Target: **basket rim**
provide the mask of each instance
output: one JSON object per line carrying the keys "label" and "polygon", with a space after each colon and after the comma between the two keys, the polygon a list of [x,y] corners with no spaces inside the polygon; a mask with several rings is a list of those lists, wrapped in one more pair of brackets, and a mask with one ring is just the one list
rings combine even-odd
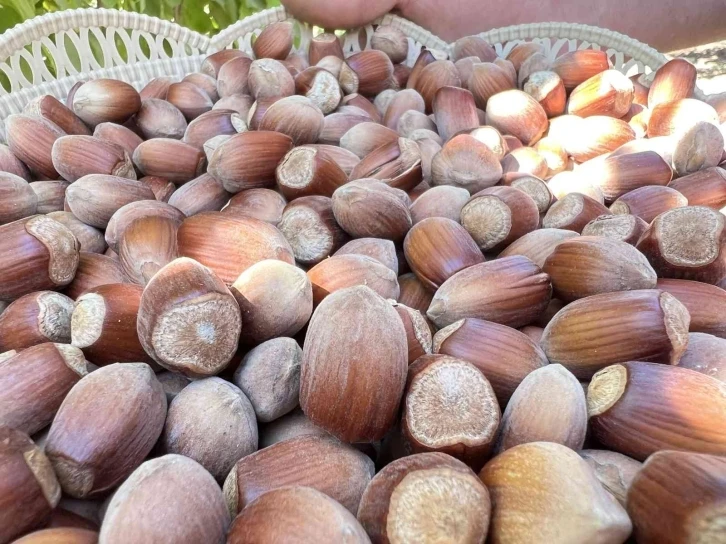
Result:
{"label": "basket rim", "polygon": [[476,34],[491,43],[506,43],[510,41],[537,38],[551,38],[555,36],[561,39],[574,39],[588,42],[600,46],[604,45],[643,61],[656,69],[669,60],[668,56],[645,43],[622,33],[597,26],[578,23],[556,22],[541,22],[507,26],[493,29]]}
{"label": "basket rim", "polygon": [[206,53],[212,41],[209,37],[170,21],[140,13],[116,9],[98,8],[77,8],[47,13],[34,17],[16,25],[0,35],[0,61],[7,59],[16,52],[36,40],[61,31],[81,28],[104,27],[115,27],[152,32],[158,35],[181,41]]}
{"label": "basket rim", "polygon": [[[246,29],[273,22],[295,19],[282,5],[257,12],[230,25],[211,38],[175,23],[141,13],[109,8],[79,8],[48,13],[31,18],[0,34],[0,60],[6,59],[18,50],[51,33],[79,28],[107,26],[146,31],[185,42],[205,53],[211,53],[228,47],[238,37],[241,27]],[[628,55],[656,68],[667,62],[668,57],[645,43],[624,34],[597,26],[576,23],[556,22],[543,22],[514,25],[487,30],[477,34],[491,44],[538,38],[574,39],[608,47]],[[449,43],[410,20],[389,12],[370,24],[393,24],[418,41],[432,48],[450,52],[455,42]]]}

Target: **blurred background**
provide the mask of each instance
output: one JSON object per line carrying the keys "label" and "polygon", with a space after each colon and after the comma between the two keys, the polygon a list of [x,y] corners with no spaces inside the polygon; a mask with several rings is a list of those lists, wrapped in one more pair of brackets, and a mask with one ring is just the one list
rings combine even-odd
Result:
{"label": "blurred background", "polygon": [[31,0],[0,0],[0,33],[20,23],[37,15],[68,9],[83,8],[114,8],[142,13],[172,21],[198,32],[213,35],[238,20],[258,11],[280,5],[279,0],[43,0],[35,2]]}

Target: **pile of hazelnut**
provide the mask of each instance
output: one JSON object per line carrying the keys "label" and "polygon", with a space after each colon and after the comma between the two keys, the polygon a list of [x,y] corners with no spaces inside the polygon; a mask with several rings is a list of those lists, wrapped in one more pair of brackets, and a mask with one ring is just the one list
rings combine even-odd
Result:
{"label": "pile of hazelnut", "polygon": [[180,81],[156,77],[139,91],[121,80],[101,79],[77,82],[63,102],[43,95],[6,120],[7,142],[0,152],[0,544],[433,543],[625,543],[724,543],[726,519],[726,95],[695,99],[696,68],[682,59],[670,60],[650,78],[613,71],[603,50],[576,50],[550,60],[538,43],[521,43],[504,58],[478,36],[458,40],[448,61],[422,49],[412,69],[404,65],[410,42],[396,27],[378,26],[369,49],[345,57],[338,36],[316,35],[307,52],[293,52],[294,26],[284,21],[267,26],[253,43],[254,57],[233,49],[216,52]]}

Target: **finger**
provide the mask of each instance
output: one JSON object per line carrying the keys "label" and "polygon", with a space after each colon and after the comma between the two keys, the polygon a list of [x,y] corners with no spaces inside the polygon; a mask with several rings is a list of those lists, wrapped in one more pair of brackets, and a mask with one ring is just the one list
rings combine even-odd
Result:
{"label": "finger", "polygon": [[330,0],[326,1],[314,0],[281,0],[287,11],[297,19],[325,28],[334,29],[344,29],[362,26],[391,11],[396,5],[396,0]]}

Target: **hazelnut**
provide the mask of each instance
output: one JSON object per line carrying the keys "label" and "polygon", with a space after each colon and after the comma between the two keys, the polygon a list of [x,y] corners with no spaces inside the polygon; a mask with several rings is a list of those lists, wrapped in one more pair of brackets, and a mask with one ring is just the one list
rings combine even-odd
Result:
{"label": "hazelnut", "polygon": [[[39,202],[39,198],[32,185],[22,178],[8,172],[0,172],[0,223],[8,223],[34,215],[37,211]],[[55,183],[53,182],[40,182],[43,183]]]}
{"label": "hazelnut", "polygon": [[248,268],[257,262],[267,259],[275,259],[294,264],[293,250],[281,232],[270,224],[251,217],[239,216],[217,212],[204,212],[185,219],[177,231],[178,255],[193,259],[206,266],[210,267],[223,282],[230,285]]}
{"label": "hazelnut", "polygon": [[54,97],[50,95],[43,95],[30,101],[23,109],[23,113],[32,116],[44,118],[56,125],[67,134],[72,135],[91,135],[91,131],[88,127],[71,109]]}
{"label": "hazelnut", "polygon": [[328,435],[324,436],[306,435],[283,440],[240,459],[233,467],[224,483],[223,491],[230,513],[235,516],[259,497],[269,491],[290,486],[306,486],[323,493],[339,503],[352,513],[357,511],[364,491],[374,474],[374,464],[366,455]]}
{"label": "hazelnut", "polygon": [[358,519],[374,542],[382,542],[444,540],[455,536],[466,542],[484,542],[488,531],[491,505],[488,490],[476,477],[473,471],[461,462],[448,455],[440,453],[420,453],[401,458],[385,466],[373,479],[364,493],[358,513]]}
{"label": "hazelnut", "polygon": [[406,195],[401,190],[390,187],[383,183],[375,180],[359,180],[347,183],[339,188],[333,193],[332,202],[334,216],[338,224],[349,234],[354,237],[375,237],[389,239],[395,242],[402,240],[412,225],[411,216],[407,205],[403,199]]}
{"label": "hazelnut", "polygon": [[726,217],[712,209],[700,206],[687,206],[669,210],[656,217],[638,242],[637,247],[648,259],[659,276],[699,281],[715,284],[726,275]]}
{"label": "hazelnut", "polygon": [[99,496],[111,490],[129,476],[149,453],[161,432],[166,414],[166,397],[151,368],[143,363],[116,363],[92,372],[80,380],[67,395],[53,421],[45,448],[64,492],[76,498]]}
{"label": "hazelnut", "polygon": [[34,291],[62,288],[72,282],[79,264],[79,244],[72,232],[63,225],[46,216],[37,215],[0,226],[0,251],[6,257],[3,266],[0,270],[0,300],[9,302]]}
{"label": "hazelnut", "polygon": [[654,363],[630,361],[609,366],[594,375],[588,387],[588,410],[591,429],[595,438],[609,448],[641,461],[660,450],[682,450],[720,455],[726,450],[726,440],[720,431],[723,418],[724,392],[725,383],[690,369]]}
{"label": "hazelnut", "polygon": [[407,261],[420,281],[431,290],[436,290],[447,280],[458,272],[474,265],[484,262],[484,257],[474,241],[466,229],[453,220],[441,217],[427,218],[416,224],[409,232],[404,241],[404,253]]}
{"label": "hazelnut", "polygon": [[568,92],[590,78],[610,68],[610,63],[606,52],[601,50],[586,49],[565,53],[553,61],[551,69],[560,76]]}
{"label": "hazelnut", "polygon": [[[317,308],[309,324],[304,347],[301,374],[300,404],[304,412],[313,422],[342,439],[350,442],[373,441],[381,439],[394,422],[403,392],[408,361],[405,329],[395,310],[370,288],[359,285],[330,294]],[[329,327],[329,323],[339,323],[357,327],[355,336],[340,334],[340,330]],[[347,344],[345,350],[340,349],[341,339]],[[347,369],[343,374],[338,371],[342,368]],[[359,373],[356,368],[366,369]],[[329,260],[346,258],[341,256]]]}
{"label": "hazelnut", "polygon": [[252,48],[256,58],[268,58],[280,60],[284,60],[291,51],[293,43],[293,23],[288,21],[272,23],[264,28],[257,37],[253,44]]}
{"label": "hazelnut", "polygon": [[609,365],[626,361],[648,361],[667,364],[676,364],[686,349],[689,318],[688,310],[669,293],[653,289],[638,290],[598,294],[574,301],[558,312],[546,327],[540,344],[551,363],[559,363],[582,379],[589,379],[596,372]]}
{"label": "hazelnut", "polygon": [[302,350],[293,338],[277,337],[261,343],[246,354],[234,375],[233,381],[245,394],[251,403],[258,421],[263,422],[270,422],[290,412],[299,405],[300,368],[302,357]]}
{"label": "hazelnut", "polygon": [[542,269],[546,260],[555,250],[558,245],[566,240],[578,237],[578,233],[570,230],[551,228],[542,228],[526,234],[516,240],[499,253],[499,257],[507,257],[515,255],[520,255],[528,258]]}
{"label": "hazelnut", "polygon": [[266,131],[254,132],[244,132],[233,136],[214,151],[209,161],[208,173],[221,182],[226,190],[233,193],[252,188],[271,187],[275,184],[275,169],[285,155],[292,147],[292,140],[284,134]]}
{"label": "hazelnut", "polygon": [[691,369],[717,379],[726,383],[726,339],[702,333],[689,333],[688,345],[686,350],[678,363],[679,367]]}
{"label": "hazelnut", "polygon": [[317,306],[321,301],[334,292],[354,286],[365,285],[381,296],[387,299],[397,299],[399,295],[399,287],[397,282],[396,273],[375,259],[361,255],[350,254],[348,255],[338,255],[323,260],[308,271],[308,277],[312,284],[314,305]]}
{"label": "hazelnut", "polygon": [[88,174],[72,183],[66,191],[66,199],[72,214],[88,225],[103,229],[107,227],[112,216],[123,206],[132,202],[144,200],[155,200],[155,196],[152,190],[146,185],[135,180],[104,174]]}
{"label": "hazelnut", "polygon": [[241,329],[241,319],[239,306],[223,282],[208,268],[189,258],[179,258],[164,266],[149,282],[144,289],[139,307],[137,325],[138,336],[145,351],[158,363],[165,368],[179,372],[191,377],[203,377],[216,374],[226,367],[236,351]]}
{"label": "hazelnut", "polygon": [[145,139],[158,138],[165,138],[182,139],[187,128],[187,122],[182,112],[173,104],[165,100],[154,98],[150,98],[143,101],[135,119],[137,124]]}
{"label": "hazelnut", "polygon": [[227,538],[228,544],[242,544],[248,542],[271,543],[289,540],[293,540],[302,544],[314,544],[321,541],[342,542],[353,544],[365,544],[371,542],[367,534],[354,515],[337,502],[326,495],[310,487],[292,486],[269,491],[255,500],[238,515],[230,528]]}
{"label": "hazelnut", "polygon": [[93,253],[88,253],[81,251],[79,257],[77,270],[73,281],[66,287],[64,291],[66,295],[73,299],[77,299],[80,295],[93,288],[103,285],[114,283],[130,283],[130,279],[126,275],[118,259],[105,255]]}
{"label": "hazelnut", "polygon": [[123,270],[132,281],[142,286],[147,284],[152,277],[164,266],[177,257],[177,244],[176,240],[177,230],[182,221],[167,217],[152,215],[139,218],[130,223],[124,231],[118,245],[118,254]]}
{"label": "hazelnut", "polygon": [[[186,540],[196,542],[221,542],[225,537],[230,521],[221,490],[213,478],[200,464],[189,458],[181,455],[170,454],[147,461],[137,468],[119,488],[108,504],[99,536],[100,541],[112,544],[168,540],[178,542]],[[172,511],[168,511],[170,503],[175,505]]]}
{"label": "hazelnut", "polygon": [[0,364],[0,382],[3,386],[0,395],[0,425],[6,425],[30,435],[35,433],[50,424],[68,393],[79,380],[90,372],[91,368],[78,348],[64,344],[47,342],[29,347]]}
{"label": "hazelnut", "polygon": [[74,113],[87,124],[93,127],[104,122],[112,122],[122,124],[137,112],[141,105],[141,99],[138,92],[129,84],[119,80],[111,79],[96,79],[88,81],[77,89],[73,97],[72,108]]}
{"label": "hazelnut", "polygon": [[219,77],[219,71],[224,64],[236,58],[244,57],[249,58],[247,54],[240,50],[236,49],[222,49],[206,57],[202,62],[200,70],[203,73],[213,77]]}
{"label": "hazelnut", "polygon": [[25,164],[30,171],[38,177],[46,179],[56,179],[60,176],[53,164],[52,157],[52,148],[55,141],[66,134],[60,127],[42,117],[32,117],[28,115],[12,114],[5,119],[5,126],[8,148],[15,158]]}
{"label": "hazelnut", "polygon": [[340,39],[334,33],[321,33],[311,39],[309,46],[308,54],[310,65],[317,65],[321,59],[329,56],[333,56],[342,60],[344,56]]}
{"label": "hazelnut", "polygon": [[372,258],[389,268],[395,273],[398,273],[399,264],[395,246],[393,241],[376,238],[359,238],[350,241],[339,248],[334,255],[347,255],[351,254],[360,255]]}
{"label": "hazelnut", "polygon": [[10,304],[0,315],[0,351],[15,350],[21,350],[46,342],[57,342],[62,344],[70,342],[70,320],[73,309],[73,302],[68,296],[50,291],[39,291],[22,296]]}
{"label": "hazelnut", "polygon": [[498,454],[520,444],[534,442],[551,442],[564,445],[576,451],[580,450],[584,442],[587,428],[587,406],[583,388],[573,374],[559,364],[550,364],[534,370],[523,379],[513,394],[502,417],[502,423],[497,444]]}
{"label": "hazelnut", "polygon": [[212,211],[219,211],[231,198],[232,194],[226,191],[221,183],[209,174],[203,174],[198,177],[178,187],[170,197],[168,201],[169,205],[178,210],[181,214],[189,217],[203,212]]}
{"label": "hazelnut", "polygon": [[193,381],[179,392],[170,403],[164,429],[159,440],[161,450],[166,453],[183,455],[197,462],[219,481],[223,481],[236,462],[241,458],[257,450],[258,439],[257,424],[252,406],[246,395],[236,386],[218,377],[212,377]]}
{"label": "hazelnut", "polygon": [[88,360],[100,366],[118,362],[140,362],[153,363],[140,344],[136,329],[137,317],[143,289],[138,285],[119,283],[103,284],[90,289],[77,298],[71,321],[72,344],[83,351]]}
{"label": "hazelnut", "polygon": [[406,440],[413,452],[435,452],[447,453],[479,469],[491,450],[498,431],[501,413],[492,387],[482,372],[473,364],[450,356],[438,355],[425,355],[417,360],[409,367],[406,391],[404,395],[401,427]]}
{"label": "hazelnut", "polygon": [[[105,235],[105,239],[111,249],[116,251],[125,231],[132,222],[142,217],[154,216],[171,219],[177,222],[181,222],[184,218],[184,214],[175,207],[169,204],[150,199],[132,202],[118,209],[111,217],[106,228]],[[88,251],[84,247],[82,251]]]}
{"label": "hazelnut", "polygon": [[629,215],[605,215],[599,216],[589,222],[582,230],[582,235],[587,236],[599,236],[606,237],[625,242],[635,246],[642,235],[648,227],[648,224],[639,217],[627,214]]}
{"label": "hazelnut", "polygon": [[648,91],[647,100],[647,106],[651,109],[661,103],[693,97],[696,83],[697,75],[696,67],[685,59],[679,58],[675,58],[667,62],[656,71],[655,75]]}
{"label": "hazelnut", "polygon": [[571,301],[602,293],[656,288],[657,275],[644,255],[633,246],[625,242],[606,237],[596,236],[580,236],[574,238],[562,240],[546,259],[542,270],[550,276],[555,297],[564,301]]}
{"label": "hazelnut", "polygon": [[276,171],[276,178],[279,189],[289,201],[302,196],[321,195],[330,198],[337,188],[348,182],[348,176],[325,150],[310,146],[300,146],[290,150],[278,165]]}
{"label": "hazelnut", "polygon": [[59,502],[61,491],[52,467],[44,453],[25,433],[6,426],[0,426],[0,487],[0,496],[5,505],[0,512],[0,541],[9,542],[30,530],[41,527],[50,520],[51,512]]}
{"label": "hazelnut", "polygon": [[546,356],[539,346],[524,334],[510,327],[491,322],[473,318],[465,318],[439,330],[433,337],[433,353],[446,355],[471,362],[488,378],[501,406],[505,406],[518,386],[529,373],[548,364]]}
{"label": "hazelnut", "polygon": [[261,220],[277,226],[281,220],[283,211],[286,204],[285,198],[274,190],[262,188],[256,189],[249,189],[232,196],[221,211],[224,213],[247,216]]}
{"label": "hazelnut", "polygon": [[256,345],[270,339],[283,336],[293,336],[299,332],[308,321],[312,313],[313,303],[312,285],[305,272],[290,264],[277,260],[263,260],[247,268],[232,284],[231,291],[239,305],[242,317],[242,332],[241,339],[244,344]]}
{"label": "hazelnut", "polygon": [[540,539],[550,542],[560,539],[575,542],[624,542],[630,534],[632,526],[625,509],[604,489],[587,463],[568,447],[550,442],[534,442],[516,446],[497,456],[484,467],[480,474],[480,478],[491,494],[493,506],[489,536],[496,542],[532,541]]}
{"label": "hazelnut", "polygon": [[676,190],[670,187],[655,185],[648,185],[629,192],[621,196],[610,206],[610,210],[615,214],[630,214],[638,216],[647,223],[650,223],[660,214],[671,209],[687,206],[689,202],[687,198]]}
{"label": "hazelnut", "polygon": [[499,251],[522,236],[537,229],[539,222],[539,211],[537,205],[531,197],[524,192],[512,187],[500,186],[485,189],[473,195],[461,211],[461,224],[466,229],[482,251]]}
{"label": "hazelnut", "polygon": [[199,87],[190,82],[184,81],[171,84],[168,90],[166,100],[181,111],[187,121],[191,121],[202,114],[212,109],[213,101],[206,92]]}
{"label": "hazelnut", "polygon": [[669,293],[678,299],[687,309],[691,317],[689,331],[698,332],[710,334],[726,339],[726,299],[726,291],[715,286],[695,281],[674,279],[658,279],[657,288]]}
{"label": "hazelnut", "polygon": [[459,271],[444,282],[437,291],[426,314],[438,328],[442,328],[464,318],[471,317],[487,320],[513,327],[518,327],[533,323],[545,309],[550,300],[552,287],[548,275],[526,257],[514,256],[474,265]]}

